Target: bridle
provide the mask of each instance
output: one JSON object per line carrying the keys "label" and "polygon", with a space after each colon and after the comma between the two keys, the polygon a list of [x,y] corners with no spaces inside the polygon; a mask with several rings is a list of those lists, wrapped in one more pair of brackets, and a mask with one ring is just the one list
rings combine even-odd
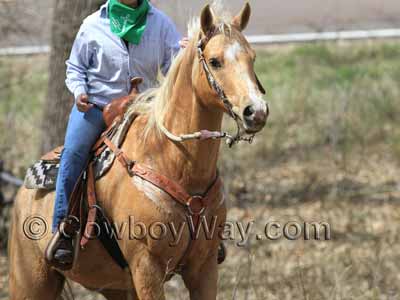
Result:
{"label": "bridle", "polygon": [[208,42],[215,33],[210,37],[200,38],[197,45],[197,51],[199,60],[202,65],[207,78],[208,82],[210,86],[217,94],[230,116],[236,123],[236,134],[233,136],[226,136],[228,146],[231,147],[235,144],[239,143],[240,141],[244,141],[252,143],[254,138],[255,134],[254,134],[249,137],[245,137],[242,135],[243,129],[243,122],[239,115],[233,111],[233,105],[226,95],[223,88],[221,86],[217,81],[214,76],[210,69],[208,64],[204,56],[203,50]]}
{"label": "bridle", "polygon": [[[235,122],[236,126],[236,132],[233,136],[225,132],[203,130],[199,132],[177,136],[174,135],[170,132],[162,125],[160,127],[162,132],[170,139],[176,142],[182,142],[195,139],[201,140],[216,139],[226,139],[226,143],[230,148],[239,143],[240,142],[247,142],[250,144],[254,141],[255,134],[247,135],[244,130],[243,121],[239,115],[234,112],[233,105],[232,103],[226,95],[225,91],[217,81],[210,68],[204,56],[204,50],[208,42],[217,34],[217,29],[202,38],[201,35],[197,44],[197,52],[199,61],[201,64],[206,75],[208,83],[221,100],[229,115]],[[265,95],[265,90],[256,76],[258,86],[261,92]]]}

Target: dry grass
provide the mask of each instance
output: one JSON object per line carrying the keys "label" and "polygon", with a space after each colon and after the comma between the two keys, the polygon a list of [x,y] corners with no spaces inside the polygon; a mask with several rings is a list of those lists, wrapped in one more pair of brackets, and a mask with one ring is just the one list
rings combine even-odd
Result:
{"label": "dry grass", "polygon": [[[399,183],[400,133],[397,117],[400,111],[400,43],[390,42],[346,44],[320,44],[259,51],[257,67],[261,80],[268,89],[272,113],[269,125],[252,146],[242,145],[230,151],[224,147],[221,165],[229,198],[229,220],[255,220],[254,234],[245,247],[237,247],[234,241],[228,243],[229,258],[220,268],[219,299],[272,299],[331,300],[344,299],[383,300],[400,299],[400,225],[400,192]],[[14,102],[13,115],[23,121],[21,126],[0,119],[1,140],[9,147],[2,151],[10,168],[18,172],[35,153],[24,150],[35,146],[36,139],[31,127],[37,123],[40,107],[34,109],[30,119],[18,113],[23,106]],[[270,220],[285,221],[329,222],[332,232],[332,241],[266,241],[257,241],[254,235],[263,232],[263,225]],[[174,279],[167,287],[169,299],[188,299],[180,280]],[[8,299],[3,287],[6,272],[4,256],[0,261],[0,299]],[[42,80],[29,81],[36,96],[43,96],[41,87],[45,86],[45,74]],[[79,299],[101,299],[80,289],[73,288]],[[16,152],[24,157],[24,163],[9,162]],[[10,105],[0,101],[0,112],[5,113]],[[2,132],[10,126],[16,129],[17,135]],[[18,149],[22,139],[27,144],[27,148]],[[32,61],[27,71],[38,66]],[[33,103],[42,103],[39,99],[32,99]]]}
{"label": "dry grass", "polygon": [[23,176],[27,167],[38,155],[37,148],[38,150],[42,109],[47,88],[47,57],[36,56],[25,58],[14,58],[4,57],[0,58],[0,159],[5,161],[5,168],[13,172],[19,176]]}

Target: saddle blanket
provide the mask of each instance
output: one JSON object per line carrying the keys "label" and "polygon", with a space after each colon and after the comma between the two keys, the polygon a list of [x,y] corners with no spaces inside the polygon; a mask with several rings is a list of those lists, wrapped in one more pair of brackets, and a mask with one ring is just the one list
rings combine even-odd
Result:
{"label": "saddle blanket", "polygon": [[[57,177],[59,168],[60,158],[61,155],[57,155],[50,159],[42,158],[31,166],[27,171],[25,178],[24,184],[26,188],[31,189],[54,190],[56,185]],[[107,136],[113,143],[119,147],[121,147],[128,131],[132,123],[138,115],[132,110],[128,110],[121,121],[113,124],[111,129],[107,131]],[[101,154],[93,158],[94,164],[94,171],[96,180],[104,176],[111,167],[115,159],[115,154],[107,147],[105,147]]]}

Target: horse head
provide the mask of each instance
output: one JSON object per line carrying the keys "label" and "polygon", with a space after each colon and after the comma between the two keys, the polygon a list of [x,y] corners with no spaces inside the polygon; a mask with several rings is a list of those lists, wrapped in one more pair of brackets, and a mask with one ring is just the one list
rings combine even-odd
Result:
{"label": "horse head", "polygon": [[201,27],[198,46],[198,56],[204,68],[197,68],[197,72],[194,72],[195,91],[205,106],[226,112],[235,119],[248,134],[254,134],[262,130],[266,123],[269,112],[267,103],[263,98],[265,91],[255,73],[254,68],[256,53],[251,47],[242,32],[246,27],[249,21],[251,13],[251,6],[247,2],[242,11],[228,23],[218,18],[209,5],[205,6],[201,13],[200,22]]}

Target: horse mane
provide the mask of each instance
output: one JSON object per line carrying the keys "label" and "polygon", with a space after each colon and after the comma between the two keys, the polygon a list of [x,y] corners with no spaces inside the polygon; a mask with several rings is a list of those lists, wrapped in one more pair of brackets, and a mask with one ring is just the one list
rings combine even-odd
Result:
{"label": "horse mane", "polygon": [[[129,108],[127,114],[136,113],[148,115],[148,120],[144,131],[144,137],[146,137],[151,130],[155,128],[159,134],[168,108],[168,100],[172,97],[173,88],[175,83],[183,60],[186,52],[191,52],[189,48],[184,51],[180,51],[177,56],[173,57],[170,68],[165,78],[160,71],[158,76],[159,86],[154,88],[151,88],[140,94],[133,104]],[[231,22],[232,18],[225,8],[222,0],[214,0],[211,6],[214,17],[216,21],[216,25],[219,32],[227,36],[231,34]],[[193,17],[188,24],[188,37],[190,41],[188,48],[197,46],[197,39],[200,33],[200,19],[197,17]]]}

